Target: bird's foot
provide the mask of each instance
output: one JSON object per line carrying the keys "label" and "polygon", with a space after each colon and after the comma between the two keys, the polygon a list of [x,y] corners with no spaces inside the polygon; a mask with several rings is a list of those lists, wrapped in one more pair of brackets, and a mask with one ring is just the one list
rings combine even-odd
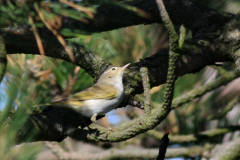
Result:
{"label": "bird's foot", "polygon": [[89,131],[92,130],[94,130],[88,126],[90,125],[85,126],[87,127]]}
{"label": "bird's foot", "polygon": [[108,127],[108,132],[106,134],[106,139],[108,136],[111,132],[116,132],[110,127]]}
{"label": "bird's foot", "polygon": [[96,123],[97,114],[96,113],[91,117],[91,121],[94,123]]}
{"label": "bird's foot", "polygon": [[89,127],[90,129],[89,128],[89,133],[87,134],[87,138],[90,139],[92,139],[90,137],[93,132],[94,134],[97,133],[101,132],[98,130],[100,129],[94,128],[96,129],[93,129]]}

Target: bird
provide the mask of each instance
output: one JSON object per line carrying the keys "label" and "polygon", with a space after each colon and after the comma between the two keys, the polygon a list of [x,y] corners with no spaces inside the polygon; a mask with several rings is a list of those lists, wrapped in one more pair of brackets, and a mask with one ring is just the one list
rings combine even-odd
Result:
{"label": "bird", "polygon": [[90,118],[91,122],[96,123],[96,119],[98,115],[104,115],[108,112],[114,109],[123,101],[124,95],[124,89],[122,79],[123,81],[123,74],[130,64],[130,62],[122,67],[112,67],[107,70],[103,73],[95,84],[90,87],[86,89],[76,93],[66,98],[59,101],[44,104],[45,106],[68,107],[72,108],[73,109],[78,112],[82,116]]}

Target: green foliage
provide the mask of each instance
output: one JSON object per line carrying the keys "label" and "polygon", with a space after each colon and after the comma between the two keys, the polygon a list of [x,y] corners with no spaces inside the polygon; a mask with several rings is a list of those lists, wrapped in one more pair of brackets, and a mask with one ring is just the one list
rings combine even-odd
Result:
{"label": "green foliage", "polygon": [[[19,66],[13,66],[10,62],[8,65],[8,70],[11,68],[11,75],[8,71],[6,76],[5,75],[4,82],[7,88],[5,90],[8,97],[6,100],[6,104],[0,103],[5,106],[1,113],[0,120],[0,142],[1,140],[0,149],[1,147],[0,155],[1,159],[33,159],[40,150],[39,145],[35,144],[30,144],[26,145],[16,146],[16,136],[19,130],[24,123],[27,119],[29,114],[33,111],[33,104],[31,100],[31,96],[30,95],[34,94],[33,84],[24,83],[29,81],[27,71],[24,72]],[[29,141],[31,138],[29,136]],[[21,81],[18,80],[21,78]],[[28,151],[31,150],[31,152]]]}
{"label": "green foliage", "polygon": [[3,5],[0,5],[0,26],[3,27],[14,25],[23,25],[28,23],[28,14],[30,11],[27,5],[23,6],[16,6],[9,2],[7,6]]}
{"label": "green foliage", "polygon": [[131,62],[136,62],[143,58],[155,53],[160,49],[165,48],[169,45],[166,41],[168,35],[164,31],[163,27],[160,25],[154,24],[147,26],[142,25],[130,27],[112,31],[94,34],[88,37],[87,36],[71,39],[75,42],[83,45],[89,49],[94,51],[105,59],[108,60],[114,64],[118,65],[122,65]]}

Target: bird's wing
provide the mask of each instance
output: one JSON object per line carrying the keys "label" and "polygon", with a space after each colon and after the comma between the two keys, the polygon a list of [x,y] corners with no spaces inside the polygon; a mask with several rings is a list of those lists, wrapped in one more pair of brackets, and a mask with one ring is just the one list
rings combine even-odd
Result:
{"label": "bird's wing", "polygon": [[55,102],[45,103],[37,105],[35,105],[35,107],[44,106],[71,106],[72,105],[79,106],[83,105],[83,102],[81,100],[79,101],[74,100],[70,101],[72,100],[63,99]]}
{"label": "bird's wing", "polygon": [[67,98],[67,100],[72,101],[78,101],[94,99],[112,99],[116,97],[117,97],[118,93],[116,89],[112,86],[101,84],[96,84],[83,91],[76,93],[73,95]]}
{"label": "bird's wing", "polygon": [[72,104],[70,105],[80,106],[82,105],[84,100],[97,99],[112,99],[116,97],[117,97],[118,93],[116,89],[113,87],[108,85],[100,84],[95,84],[87,89],[80,92],[74,94],[74,95],[67,97],[69,98],[64,99],[54,102],[37,105],[38,106],[43,106],[41,105],[48,106],[66,106]]}

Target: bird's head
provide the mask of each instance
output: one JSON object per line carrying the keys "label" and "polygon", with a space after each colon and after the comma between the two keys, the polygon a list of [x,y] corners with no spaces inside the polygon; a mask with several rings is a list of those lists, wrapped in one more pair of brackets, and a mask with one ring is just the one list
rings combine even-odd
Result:
{"label": "bird's head", "polygon": [[114,67],[110,68],[101,75],[98,81],[98,82],[102,83],[106,83],[113,84],[119,82],[119,81],[122,82],[122,80],[123,74],[126,69],[130,64],[131,63],[126,64],[125,66],[121,67]]}

